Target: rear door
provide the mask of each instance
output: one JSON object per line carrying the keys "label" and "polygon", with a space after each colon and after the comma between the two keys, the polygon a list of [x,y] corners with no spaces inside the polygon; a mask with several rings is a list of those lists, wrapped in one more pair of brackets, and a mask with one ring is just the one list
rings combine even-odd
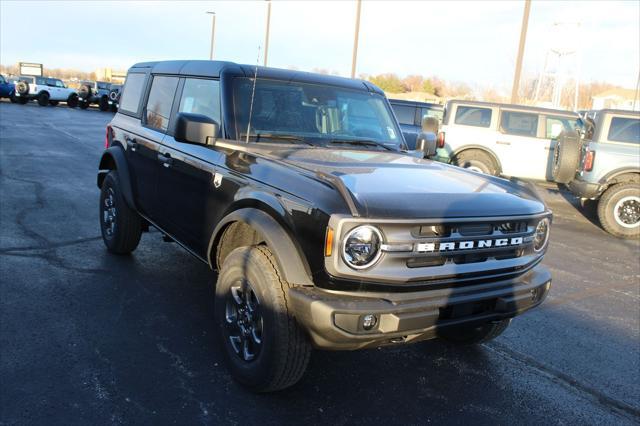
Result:
{"label": "rear door", "polygon": [[161,207],[162,223],[166,229],[198,255],[205,258],[212,226],[211,221],[216,217],[213,213],[217,207],[214,192],[222,181],[215,182],[216,164],[221,161],[222,155],[213,147],[175,141],[174,135],[175,119],[176,115],[181,112],[205,115],[221,124],[220,84],[218,80],[186,77],[180,82],[171,115],[172,119],[160,150],[159,155],[163,162],[159,174],[157,199]]}
{"label": "rear door", "polygon": [[155,213],[153,209],[158,167],[157,152],[159,143],[164,135],[160,132],[144,126],[144,118],[142,113],[146,104],[146,95],[150,77],[149,72],[141,71],[139,72],[130,72],[127,77],[124,90],[121,107],[119,112],[124,115],[119,122],[123,123],[121,130],[123,134],[123,144],[128,165],[134,198],[136,202],[136,206],[141,213],[153,220],[155,219]]}
{"label": "rear door", "polygon": [[534,112],[529,112],[501,109],[500,118],[496,143],[502,147],[501,159],[503,175],[539,180],[547,180],[547,167],[551,145],[550,140],[542,138],[542,131],[540,127],[542,123],[540,115]]}
{"label": "rear door", "polygon": [[416,142],[420,127],[416,125],[417,115],[417,108],[411,105],[397,104],[391,103],[392,107],[397,118],[406,143],[407,143],[409,150],[415,150]]}

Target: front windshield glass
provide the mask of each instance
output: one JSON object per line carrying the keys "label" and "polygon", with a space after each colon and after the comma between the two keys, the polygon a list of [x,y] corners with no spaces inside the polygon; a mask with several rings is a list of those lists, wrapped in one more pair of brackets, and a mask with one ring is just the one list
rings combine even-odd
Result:
{"label": "front windshield glass", "polygon": [[326,85],[312,84],[290,81],[258,79],[255,88],[253,108],[250,107],[253,90],[253,79],[245,78],[236,78],[233,85],[237,135],[241,138],[246,137],[249,118],[251,114],[249,135],[252,140],[271,142],[285,136],[295,137],[284,140],[292,141],[296,139],[307,143],[324,144],[335,142],[366,141],[372,146],[379,144],[392,149],[399,149],[402,139],[383,96],[377,94]]}
{"label": "front windshield glass", "polygon": [[110,84],[111,83],[102,82],[98,82],[97,84],[97,88],[100,90],[109,90]]}

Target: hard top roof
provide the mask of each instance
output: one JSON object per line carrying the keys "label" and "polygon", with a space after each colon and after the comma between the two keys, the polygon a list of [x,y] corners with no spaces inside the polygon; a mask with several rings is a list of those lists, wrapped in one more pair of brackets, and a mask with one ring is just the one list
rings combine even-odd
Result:
{"label": "hard top roof", "polygon": [[434,109],[442,109],[445,107],[444,106],[440,104],[424,102],[411,100],[393,99],[389,98],[389,102],[392,104],[406,105],[413,106],[421,106],[428,107]]}
{"label": "hard top roof", "polygon": [[458,104],[479,105],[477,106],[496,107],[514,109],[522,111],[559,114],[565,115],[578,116],[576,112],[572,111],[539,107],[534,106],[513,104],[490,102],[479,101],[461,100],[454,99],[448,101],[447,105],[454,103]]}
{"label": "hard top roof", "polygon": [[171,74],[204,77],[219,78],[223,70],[248,77],[253,77],[257,69],[258,78],[266,78],[295,81],[309,83],[317,83],[359,90],[366,90],[382,94],[382,90],[370,82],[361,80],[313,73],[294,70],[290,70],[259,66],[238,64],[226,61],[190,60],[172,60],[170,61],[144,62],[133,65],[129,71],[148,69],[155,74]]}

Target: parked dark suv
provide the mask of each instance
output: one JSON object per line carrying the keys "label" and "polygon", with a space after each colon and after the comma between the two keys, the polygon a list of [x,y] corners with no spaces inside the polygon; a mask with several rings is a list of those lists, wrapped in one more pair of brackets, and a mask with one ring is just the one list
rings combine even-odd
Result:
{"label": "parked dark suv", "polygon": [[[438,104],[402,100],[394,99],[390,99],[389,101],[400,125],[405,141],[410,149],[415,149],[416,140],[422,129],[422,122],[425,117],[431,117],[435,119],[435,123],[441,123],[443,118],[444,110],[443,106]],[[437,134],[437,129],[432,130]]]}
{"label": "parked dark suv", "polygon": [[214,61],[172,61],[136,64],[129,70],[118,111],[106,129],[106,149],[100,161],[97,182],[100,191],[100,226],[105,246],[113,253],[128,254],[137,247],[142,232],[153,226],[217,272],[214,313],[222,347],[233,377],[255,391],[274,391],[297,383],[307,366],[312,348],[346,350],[414,342],[439,337],[458,344],[478,343],[494,338],[505,330],[512,318],[542,303],[550,289],[551,275],[540,263],[548,245],[551,214],[530,186],[419,158],[435,151],[435,134],[419,135],[420,154],[405,152],[400,130],[383,91],[366,81]]}

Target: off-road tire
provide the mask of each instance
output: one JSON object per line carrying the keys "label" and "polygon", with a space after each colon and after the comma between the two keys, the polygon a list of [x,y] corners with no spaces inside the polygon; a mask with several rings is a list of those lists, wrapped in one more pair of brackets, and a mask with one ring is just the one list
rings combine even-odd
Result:
{"label": "off-road tire", "polygon": [[110,106],[109,106],[108,102],[108,98],[105,96],[104,96],[100,98],[99,103],[99,109],[102,111],[108,111]]}
{"label": "off-road tire", "polygon": [[118,111],[118,107],[114,104],[111,104],[110,107],[111,112],[116,113]]}
{"label": "off-road tire", "polygon": [[82,101],[78,101],[78,105],[81,109],[86,110],[89,106],[90,105],[89,101],[84,100]]}
{"label": "off-road tire", "polygon": [[582,146],[580,137],[577,132],[571,133],[567,133],[563,132],[558,136],[552,158],[552,175],[553,179],[556,183],[567,184],[574,179],[580,160]]}
{"label": "off-road tire", "polygon": [[622,183],[616,184],[610,187],[604,192],[599,200],[597,212],[599,220],[604,230],[613,235],[620,238],[631,239],[640,237],[640,223],[634,227],[625,227],[617,222],[614,209],[619,201],[626,197],[635,197],[640,200],[640,183]]}
{"label": "off-road tire", "polygon": [[59,103],[60,102],[55,100],[53,101],[49,101],[49,105],[52,106],[57,106]]}
{"label": "off-road tire", "polygon": [[50,97],[48,93],[44,92],[43,92],[39,94],[37,98],[38,105],[44,107],[48,105],[49,105],[49,99]]}
{"label": "off-road tire", "polygon": [[453,164],[463,168],[471,168],[489,175],[498,176],[500,172],[497,164],[489,154],[480,150],[474,149],[470,149],[461,152],[454,157]]}
{"label": "off-road tire", "polygon": [[444,330],[439,333],[439,337],[449,343],[456,345],[475,345],[484,343],[494,339],[500,335],[506,330],[512,319],[500,320],[502,321],[488,323],[473,327],[474,326],[458,327]]}
{"label": "off-road tire", "polygon": [[17,99],[14,93],[12,93],[9,98],[11,103],[17,103],[18,101],[18,97]]}
{"label": "off-road tire", "polygon": [[22,81],[18,81],[15,87],[15,91],[22,96],[26,96],[29,92],[30,88],[28,82],[24,81],[20,80]]}
{"label": "off-road tire", "polygon": [[25,105],[29,100],[28,98],[24,97],[19,97],[18,99],[17,97],[17,102],[22,105]]}
{"label": "off-road tire", "polygon": [[[121,189],[118,176],[116,171],[110,171],[104,179],[101,189],[100,200],[100,227],[104,243],[109,251],[116,254],[128,254],[135,250],[139,243],[142,231],[142,219],[134,210],[129,207],[124,198]],[[115,225],[111,235],[108,234],[104,219],[105,211],[107,207],[106,202],[111,190],[113,190],[112,197],[116,211],[115,218]]]}
{"label": "off-road tire", "polygon": [[[215,293],[215,319],[227,364],[235,380],[255,392],[270,392],[280,390],[291,386],[298,382],[305,372],[311,353],[311,346],[306,335],[291,313],[288,293],[290,286],[284,279],[269,248],[263,245],[236,248],[226,258],[219,273]],[[252,361],[246,361],[238,356],[230,342],[227,330],[226,305],[232,286],[240,282],[246,282],[250,284],[259,302],[259,311],[262,318],[261,341],[260,351]]]}
{"label": "off-road tire", "polygon": [[77,95],[70,95],[68,99],[67,100],[67,106],[70,108],[76,108],[78,105],[78,99]]}

